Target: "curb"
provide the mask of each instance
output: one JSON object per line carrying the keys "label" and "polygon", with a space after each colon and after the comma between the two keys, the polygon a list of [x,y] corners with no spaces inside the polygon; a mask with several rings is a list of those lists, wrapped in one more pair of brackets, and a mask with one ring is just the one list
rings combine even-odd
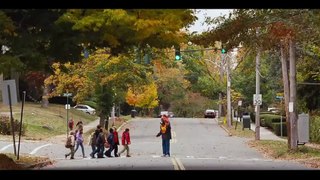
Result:
{"label": "curb", "polygon": [[222,125],[219,126],[224,129],[228,134],[230,136],[232,136],[232,133]]}
{"label": "curb", "polygon": [[124,125],[129,123],[132,119],[130,119],[127,121],[122,123],[117,129],[118,133]]}

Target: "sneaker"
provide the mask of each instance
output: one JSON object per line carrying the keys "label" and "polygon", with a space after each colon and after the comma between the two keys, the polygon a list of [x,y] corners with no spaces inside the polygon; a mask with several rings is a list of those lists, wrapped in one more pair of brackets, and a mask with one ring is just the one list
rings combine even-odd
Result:
{"label": "sneaker", "polygon": [[164,154],[160,157],[166,157],[166,155]]}
{"label": "sneaker", "polygon": [[74,159],[74,157],[69,158],[72,159]]}
{"label": "sneaker", "polygon": [[128,157],[132,157],[129,155],[125,156]]}

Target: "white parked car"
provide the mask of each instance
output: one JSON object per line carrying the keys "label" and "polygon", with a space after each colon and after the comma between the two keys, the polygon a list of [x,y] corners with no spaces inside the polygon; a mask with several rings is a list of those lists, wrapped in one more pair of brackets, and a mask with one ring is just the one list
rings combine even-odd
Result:
{"label": "white parked car", "polygon": [[160,117],[163,115],[166,115],[171,118],[174,117],[174,113],[173,112],[165,111],[161,111],[159,115],[157,116]]}
{"label": "white parked car", "polygon": [[79,110],[88,114],[94,115],[96,113],[95,109],[87,105],[79,104],[73,107],[78,110]]}

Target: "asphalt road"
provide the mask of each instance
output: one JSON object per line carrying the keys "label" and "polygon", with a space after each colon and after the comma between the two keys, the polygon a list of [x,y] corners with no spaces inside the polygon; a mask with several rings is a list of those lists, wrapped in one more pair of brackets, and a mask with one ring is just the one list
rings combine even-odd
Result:
{"label": "asphalt road", "polygon": [[[21,143],[20,152],[22,153],[49,157],[55,160],[55,164],[42,168],[46,170],[56,169],[71,170],[77,169],[112,170],[303,170],[310,169],[298,163],[290,161],[283,161],[267,159],[261,154],[248,146],[246,142],[251,139],[230,136],[218,125],[216,119],[192,118],[171,118],[172,130],[172,139],[170,145],[171,157],[162,157],[161,137],[155,137],[159,130],[160,118],[136,118],[122,127],[119,133],[120,139],[123,130],[127,127],[130,128],[131,141],[130,150],[131,157],[125,157],[125,153],[119,158],[90,159],[89,155],[91,148],[86,141],[85,152],[88,158],[82,158],[81,149],[77,151],[74,160],[64,159],[64,154],[68,151],[63,144],[55,144],[47,142],[26,141]],[[7,141],[0,141],[0,152],[13,152],[12,143]],[[119,151],[123,147],[119,145]]]}

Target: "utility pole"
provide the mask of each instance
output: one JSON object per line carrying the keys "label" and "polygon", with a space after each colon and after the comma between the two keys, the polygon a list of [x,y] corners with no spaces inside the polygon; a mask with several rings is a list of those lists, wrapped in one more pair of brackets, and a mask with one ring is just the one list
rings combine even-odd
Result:
{"label": "utility pole", "polygon": [[113,122],[113,126],[115,126],[115,104],[113,104],[112,108],[111,117]]}
{"label": "utility pole", "polygon": [[[221,51],[221,55],[220,68],[220,78],[219,80],[221,84],[223,81],[224,68],[223,67],[225,59],[225,55],[224,52]],[[222,103],[222,92],[220,92],[219,95],[219,117],[222,117],[223,116],[223,112],[222,112],[223,110],[222,105],[221,101]],[[219,41],[215,41],[215,45],[214,45],[216,49],[222,49],[222,43]]]}
{"label": "utility pole", "polygon": [[[260,64],[261,48],[259,47],[257,48],[256,63],[256,96],[257,98],[260,93],[260,73],[259,75],[260,69]],[[260,140],[260,104],[258,103],[257,102],[255,108],[256,112],[255,121],[256,126],[255,133],[255,140]]]}
{"label": "utility pole", "polygon": [[280,57],[282,68],[282,76],[284,88],[284,105],[286,114],[287,122],[287,131],[288,149],[291,149],[291,125],[289,109],[289,83],[288,72],[287,53],[287,45],[286,41],[282,40],[281,41],[280,51],[281,57]]}
{"label": "utility pole", "polygon": [[289,100],[290,98],[289,107],[289,114],[291,123],[289,124],[291,124],[290,128],[291,128],[290,134],[291,132],[291,149],[293,150],[297,150],[298,146],[298,138],[297,123],[296,104],[296,68],[295,49],[295,41],[291,38],[290,37],[289,44],[289,50],[290,56],[289,54],[290,59],[289,64],[290,69],[289,73],[290,89],[290,95]]}
{"label": "utility pole", "polygon": [[[221,53],[221,57],[220,68],[220,81],[222,84],[223,78],[223,73],[224,75],[223,70],[224,58],[224,54],[222,53]],[[222,107],[222,102],[221,104],[222,100],[222,92],[220,92],[219,95],[219,117],[222,117],[223,114],[222,110],[223,112]]]}
{"label": "utility pole", "polygon": [[[227,61],[227,119],[228,127],[231,127],[232,125],[232,119],[231,115],[232,117],[231,110],[231,86],[230,69],[230,58],[225,60]],[[228,57],[227,55],[226,57]]]}

